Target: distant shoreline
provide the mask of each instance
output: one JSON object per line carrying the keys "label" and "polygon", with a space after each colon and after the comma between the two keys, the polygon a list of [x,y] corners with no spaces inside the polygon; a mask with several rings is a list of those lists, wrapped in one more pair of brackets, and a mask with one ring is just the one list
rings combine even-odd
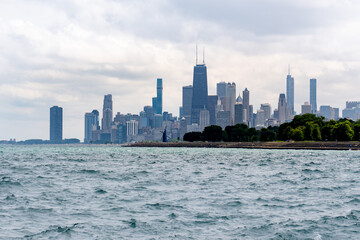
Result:
{"label": "distant shoreline", "polygon": [[165,143],[161,142],[139,142],[137,143],[131,143],[124,146],[125,147],[167,147],[190,148],[235,148],[258,149],[282,149],[315,150],[360,150],[360,142],[169,142]]}

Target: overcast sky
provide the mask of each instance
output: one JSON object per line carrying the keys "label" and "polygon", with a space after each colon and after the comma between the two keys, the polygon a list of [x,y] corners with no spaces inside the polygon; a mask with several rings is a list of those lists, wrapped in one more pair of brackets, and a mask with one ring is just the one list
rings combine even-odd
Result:
{"label": "overcast sky", "polygon": [[360,100],[360,0],[304,0],[300,1],[284,0],[191,0],[145,0],[141,1],[127,0],[1,0],[0,9],[0,139],[15,138],[19,140],[34,138],[49,139],[49,108],[54,105],[63,106],[63,137],[84,139],[84,114],[95,109],[101,111],[104,94],[113,94],[114,113],[139,113],[145,105],[151,105],[151,98],[156,95],[156,78],[163,77],[163,109],[178,116],[178,109],[181,104],[182,86],[192,84],[192,73],[195,62],[195,45],[199,44],[199,49],[206,48],[209,94],[216,94],[216,83],[220,81],[235,82],[237,86],[237,96],[246,86],[250,91],[250,101],[256,111],[262,103],[269,103],[276,109],[279,94],[285,92],[288,64],[291,64],[291,73],[295,79],[295,110],[300,113],[300,105],[309,100],[309,78],[318,78],[318,105],[329,105],[343,109],[347,100]]}

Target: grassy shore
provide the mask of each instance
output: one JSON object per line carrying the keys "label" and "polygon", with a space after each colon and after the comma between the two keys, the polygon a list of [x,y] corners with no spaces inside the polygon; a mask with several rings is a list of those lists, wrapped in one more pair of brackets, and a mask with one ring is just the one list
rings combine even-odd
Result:
{"label": "grassy shore", "polygon": [[193,148],[191,147],[200,148],[237,148],[260,149],[293,149],[316,150],[360,150],[360,142],[295,142],[290,142],[169,142],[165,143],[161,142],[144,142],[132,143],[125,146],[128,147],[176,147]]}

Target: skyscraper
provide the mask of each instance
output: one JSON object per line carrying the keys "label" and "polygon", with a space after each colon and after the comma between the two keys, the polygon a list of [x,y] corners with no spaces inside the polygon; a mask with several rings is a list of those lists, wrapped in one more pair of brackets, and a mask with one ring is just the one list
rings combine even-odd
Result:
{"label": "skyscraper", "polygon": [[249,97],[250,93],[246,87],[245,90],[243,92],[243,110],[244,116],[243,114],[245,124],[249,124],[249,117],[250,119],[249,112],[249,105],[250,107]]}
{"label": "skyscraper", "polygon": [[287,76],[286,83],[286,90],[287,106],[289,114],[293,116],[294,114],[295,116],[294,105],[294,79],[290,74],[290,70],[289,68],[289,72]]}
{"label": "skyscraper", "polygon": [[185,86],[183,87],[182,98],[183,116],[186,120],[188,125],[192,124],[191,123],[191,117],[192,101],[193,89],[192,85],[188,85],[190,86]]}
{"label": "skyscraper", "polygon": [[94,110],[90,113],[85,113],[85,130],[84,139],[84,143],[90,143],[92,140],[92,131],[98,130],[99,120],[98,121],[99,113],[97,110]]}
{"label": "skyscraper", "polygon": [[235,121],[235,112],[236,94],[236,84],[234,83],[228,83],[226,87],[226,98],[228,102],[228,105],[229,109],[225,109],[230,111],[230,121],[231,125],[234,125]]}
{"label": "skyscraper", "polygon": [[268,103],[264,103],[263,105],[262,103],[260,109],[263,110],[264,110],[265,114],[265,122],[266,120],[271,118],[271,105]]}
{"label": "skyscraper", "polygon": [[235,123],[233,124],[237,125],[235,124],[239,124],[243,123],[243,104],[241,103],[236,103],[235,106]]}
{"label": "skyscraper", "polygon": [[96,129],[100,129],[99,122],[99,111],[98,110],[94,110],[90,113],[94,114],[95,119],[95,123],[94,123],[96,127]]}
{"label": "skyscraper", "polygon": [[208,110],[205,109],[200,111],[199,126],[201,131],[203,131],[205,127],[209,126],[210,124],[210,114]]}
{"label": "skyscraper", "polygon": [[223,110],[228,111],[229,111],[230,107],[229,106],[229,100],[226,93],[227,91],[227,83],[223,82],[219,82],[218,84],[217,82],[217,95],[220,100],[223,107]]}
{"label": "skyscraper", "polygon": [[315,79],[310,79],[310,104],[312,109],[312,113],[315,114],[317,113],[317,96],[316,92],[317,88],[316,90],[317,86],[316,88],[317,82],[316,84],[317,80]]}
{"label": "skyscraper", "polygon": [[159,78],[157,80],[157,96],[156,103],[157,101],[156,106],[156,114],[161,114],[162,116],[162,109],[163,105],[162,96],[163,87],[162,80],[163,79]]}
{"label": "skyscraper", "polygon": [[253,111],[254,109],[253,110],[253,105],[249,105],[249,125],[247,126],[252,127],[256,126],[255,125],[255,119]]}
{"label": "skyscraper", "polygon": [[207,100],[208,96],[207,79],[207,69],[205,63],[201,64],[196,64],[196,66],[194,66],[193,81],[193,90],[192,101],[191,118],[191,122],[199,124],[200,112],[201,110],[206,109],[207,111]]}
{"label": "skyscraper", "polygon": [[230,124],[230,111],[226,111],[220,110],[222,111],[218,111],[216,117],[216,125],[221,126],[223,130],[224,128],[225,130],[226,126],[229,126]]}
{"label": "skyscraper", "polygon": [[218,96],[216,95],[209,95],[208,98],[208,108],[210,116],[210,125],[215,125],[216,123],[216,108],[218,101]]}
{"label": "skyscraper", "polygon": [[113,108],[112,95],[110,94],[104,96],[103,111],[102,126],[102,130],[107,133],[110,133],[111,129],[111,125],[113,116]]}
{"label": "skyscraper", "polygon": [[322,105],[324,106],[320,106],[320,115],[326,118],[324,119],[327,121],[328,121],[332,119],[334,119],[334,111],[332,107],[328,105]]}
{"label": "skyscraper", "polygon": [[257,110],[255,124],[255,126],[265,126],[265,111],[261,109],[259,110]]}
{"label": "skyscraper", "polygon": [[312,112],[312,108],[311,104],[310,104],[307,102],[306,102],[302,105],[301,106],[301,114],[313,113]]}
{"label": "skyscraper", "polygon": [[62,108],[57,106],[54,106],[50,108],[50,141],[55,142],[60,142],[62,141],[63,125],[63,110]]}
{"label": "skyscraper", "polygon": [[217,83],[217,94],[220,99],[226,96],[226,90],[227,84],[224,82],[221,82]]}
{"label": "skyscraper", "polygon": [[285,94],[281,93],[279,97],[278,108],[278,119],[280,124],[284,123],[287,119],[287,114],[288,110],[287,105]]}
{"label": "skyscraper", "polygon": [[154,112],[153,107],[149,106],[144,106],[144,111],[146,115],[147,121],[147,126],[154,128],[155,124],[154,117]]}
{"label": "skyscraper", "polygon": [[154,114],[156,114],[157,108],[157,97],[153,97],[152,100],[152,107],[154,111]]}

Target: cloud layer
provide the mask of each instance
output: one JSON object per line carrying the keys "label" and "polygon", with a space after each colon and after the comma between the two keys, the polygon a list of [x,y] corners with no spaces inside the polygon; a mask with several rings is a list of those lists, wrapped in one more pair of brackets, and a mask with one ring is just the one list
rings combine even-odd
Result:
{"label": "cloud layer", "polygon": [[84,113],[96,109],[101,110],[103,95],[110,93],[114,96],[114,112],[139,113],[144,105],[151,105],[151,97],[156,95],[156,77],[164,78],[164,109],[178,115],[178,108],[181,103],[181,86],[192,84],[192,72],[195,61],[195,45],[206,46],[206,63],[208,67],[209,94],[215,94],[217,81],[236,82],[238,93],[246,87],[251,91],[250,101],[257,110],[261,103],[268,102],[276,107],[279,93],[284,92],[288,64],[292,64],[291,72],[295,79],[295,109],[299,112],[301,103],[309,100],[309,78],[318,78],[318,105],[328,105],[343,108],[346,100],[358,100],[360,53],[359,38],[360,34],[359,3],[353,0],[286,1],[282,0],[204,1],[174,0],[127,1],[103,0],[86,1],[82,0],[45,1],[41,0],[4,0],[0,12],[0,112],[1,116],[0,139],[49,138],[49,108],[55,104],[64,107],[64,137],[83,138]]}

